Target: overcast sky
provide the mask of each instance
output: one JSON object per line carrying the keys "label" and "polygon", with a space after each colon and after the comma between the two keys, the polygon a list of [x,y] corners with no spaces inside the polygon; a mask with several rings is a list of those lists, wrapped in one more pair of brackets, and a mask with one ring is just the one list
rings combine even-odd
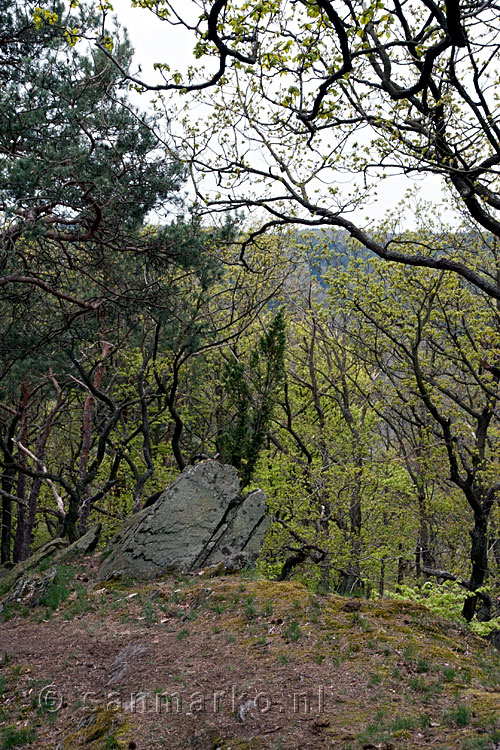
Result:
{"label": "overcast sky", "polygon": [[127,28],[130,39],[136,52],[135,57],[136,64],[141,64],[142,74],[146,83],[161,82],[161,78],[153,68],[154,62],[166,62],[173,68],[181,69],[196,62],[192,52],[194,43],[192,34],[181,27],[172,28],[169,24],[156,18],[150,10],[139,7],[133,9],[129,0],[112,0],[114,12],[121,24]]}

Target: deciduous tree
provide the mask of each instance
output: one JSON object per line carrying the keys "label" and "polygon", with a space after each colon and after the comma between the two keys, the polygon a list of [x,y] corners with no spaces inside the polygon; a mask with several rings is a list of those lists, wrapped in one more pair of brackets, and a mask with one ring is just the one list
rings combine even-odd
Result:
{"label": "deciduous tree", "polygon": [[[490,0],[479,4],[473,0],[408,0],[340,2],[329,0],[242,0],[194,0],[190,2],[145,0],[162,24],[183,25],[192,33],[195,56],[209,67],[176,72],[159,60],[164,82],[152,84],[139,76],[129,76],[139,88],[175,94],[166,106],[174,124],[185,114],[185,131],[176,133],[183,151],[189,150],[198,189],[213,212],[230,207],[264,209],[269,219],[254,233],[254,239],[267,228],[292,222],[342,228],[381,258],[415,266],[454,271],[496,299],[500,298],[500,286],[476,257],[464,257],[457,247],[437,247],[433,242],[408,244],[403,233],[374,237],[371,220],[354,222],[351,212],[363,206],[369,215],[369,195],[392,175],[436,176],[451,189],[449,201],[459,204],[475,225],[500,237],[498,166],[500,162],[500,133],[498,96],[500,39],[496,4]],[[193,120],[193,97],[206,103],[200,121]],[[102,52],[112,58],[114,54],[101,45]]]}
{"label": "deciduous tree", "polygon": [[[392,269],[391,273],[376,260],[351,266],[345,273],[331,275],[333,300],[344,298],[344,309],[350,311],[348,328],[358,347],[358,354],[383,375],[377,382],[380,402],[386,401],[385,418],[399,437],[404,440],[398,424],[401,419],[426,438],[414,446],[427,454],[419,467],[429,469],[430,458],[438,477],[445,465],[448,479],[460,492],[470,508],[470,572],[466,576],[427,569],[428,574],[458,579],[472,594],[465,599],[464,616],[470,620],[474,614],[478,590],[485,584],[488,573],[488,523],[500,489],[498,481],[498,451],[500,434],[497,409],[499,374],[493,362],[498,345],[499,323],[497,306],[490,297],[449,273],[433,274],[426,270]],[[494,271],[497,262],[496,243],[492,237],[476,237],[475,252],[482,255],[484,264]],[[448,246],[453,234],[432,240]],[[425,236],[421,235],[415,240],[426,242]],[[392,413],[397,418],[391,423]]]}

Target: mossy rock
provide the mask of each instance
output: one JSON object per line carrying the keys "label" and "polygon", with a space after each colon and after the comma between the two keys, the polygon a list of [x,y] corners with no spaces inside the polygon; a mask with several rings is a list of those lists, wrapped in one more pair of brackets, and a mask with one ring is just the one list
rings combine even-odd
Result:
{"label": "mossy rock", "polygon": [[110,747],[110,739],[114,740],[114,748],[124,748],[128,746],[124,736],[126,732],[126,723],[121,712],[104,707],[100,707],[81,718],[76,731],[66,736],[61,745],[61,750],[76,750],[81,747],[90,750],[102,750],[106,747]]}
{"label": "mossy rock", "polygon": [[26,573],[14,582],[0,604],[0,613],[7,609],[10,605],[25,606],[35,606],[41,602],[49,588],[53,585],[57,575],[57,568],[53,567],[42,573],[36,571]]}
{"label": "mossy rock", "polygon": [[90,528],[84,535],[68,546],[57,556],[60,561],[68,561],[91,554],[96,550],[100,537],[102,529],[102,524],[98,523]]}
{"label": "mossy rock", "polygon": [[58,551],[67,547],[67,541],[59,538],[56,538],[45,544],[26,560],[16,564],[1,581],[0,588],[0,597],[8,593],[17,581],[26,574],[39,568],[44,563],[55,556]]}
{"label": "mossy rock", "polygon": [[[16,564],[0,582],[0,613],[13,609],[31,608],[40,604],[47,605],[54,610],[59,602],[53,607],[45,601],[47,595],[54,586],[58,586],[60,590],[58,599],[64,600],[70,592],[70,588],[65,587],[73,578],[76,571],[69,563],[93,551],[99,539],[101,525],[99,524],[90,529],[86,534],[71,545],[64,539],[56,538],[45,544],[26,560]],[[54,603],[54,596],[50,597]]]}

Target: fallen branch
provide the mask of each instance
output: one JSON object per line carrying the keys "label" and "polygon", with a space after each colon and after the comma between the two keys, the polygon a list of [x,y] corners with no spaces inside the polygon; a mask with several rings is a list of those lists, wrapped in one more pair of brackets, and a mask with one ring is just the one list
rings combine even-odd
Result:
{"label": "fallen branch", "polygon": [[435,569],[430,568],[423,566],[422,571],[427,575],[443,579],[457,582],[460,585],[470,591],[470,586],[469,582],[465,579],[458,575],[452,574],[446,571]]}

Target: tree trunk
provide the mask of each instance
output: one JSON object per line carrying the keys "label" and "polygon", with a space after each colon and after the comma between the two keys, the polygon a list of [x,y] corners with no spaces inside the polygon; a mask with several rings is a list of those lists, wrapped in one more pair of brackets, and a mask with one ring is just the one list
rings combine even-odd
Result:
{"label": "tree trunk", "polygon": [[79,512],[81,504],[77,497],[70,497],[68,510],[65,517],[62,532],[62,536],[67,537],[70,543],[76,541],[79,537],[78,529],[77,527],[79,516]]}
{"label": "tree trunk", "polygon": [[[82,446],[79,465],[79,484],[83,485],[87,472],[90,454],[92,430],[92,416],[95,402],[95,398],[91,392],[89,392],[84,403],[82,419]],[[90,502],[90,487],[86,483],[83,490],[80,508],[78,509],[79,517],[79,531],[80,535],[84,535],[87,531],[88,519],[91,511]],[[101,341],[101,359],[95,373],[92,385],[96,390],[100,389],[106,368],[105,361],[112,347],[108,342]]]}
{"label": "tree trunk", "polygon": [[341,575],[342,577],[337,587],[337,592],[341,595],[350,595],[363,589],[363,584],[360,578],[360,576],[350,571],[342,571]]}
{"label": "tree trunk", "polygon": [[[17,508],[17,522],[16,531],[14,539],[13,560],[16,563],[26,558],[28,555],[23,556],[24,541],[26,532],[26,507],[24,503],[26,495],[26,475],[23,471],[19,471],[17,483],[16,495],[22,502],[18,503]],[[23,382],[21,399],[20,412],[21,423],[20,440],[23,445],[27,446],[28,430],[27,408],[31,394],[25,382]],[[23,451],[19,451],[18,463],[24,466],[27,462],[27,456]]]}
{"label": "tree trunk", "polygon": [[[12,518],[12,500],[5,496],[2,496],[2,523],[1,538],[0,559],[2,564],[10,561],[11,555],[11,540]],[[5,470],[2,476],[2,488],[4,491],[12,494],[13,482],[12,472]]]}
{"label": "tree trunk", "polygon": [[379,595],[382,596],[384,595],[385,585],[385,577],[386,559],[387,558],[383,557],[380,563],[380,567],[379,590]]}
{"label": "tree trunk", "polygon": [[[478,511],[474,513],[474,526],[471,532],[471,557],[472,569],[469,584],[472,592],[481,587],[485,579],[488,565],[487,560],[487,554],[488,550],[487,541],[488,514],[483,511]],[[477,596],[473,594],[466,598],[463,606],[462,615],[469,622],[473,617],[475,612],[477,600]]]}
{"label": "tree trunk", "polygon": [[[28,512],[22,542],[22,546],[20,556],[21,560],[27,559],[30,553],[33,534],[38,506],[38,499],[43,480],[41,476],[33,478],[28,499]],[[51,431],[54,419],[63,404],[62,392],[51,371],[50,375],[57,392],[57,398],[53,407],[47,416],[44,427],[38,437],[35,450],[36,466],[38,471],[43,471],[43,466],[47,442]]]}
{"label": "tree trunk", "polygon": [[330,555],[326,555],[323,561],[320,565],[320,571],[319,592],[327,594],[330,590],[331,566]]}
{"label": "tree trunk", "polygon": [[[329,593],[331,586],[331,572],[332,568],[331,563],[331,555],[326,553],[320,565],[320,575],[319,590],[323,593]],[[322,546],[323,539],[329,539],[329,527],[331,515],[332,513],[331,504],[327,499],[322,504],[322,509],[320,514],[319,525],[321,536],[318,540],[319,546]],[[312,495],[312,487],[310,492]]]}
{"label": "tree trunk", "polygon": [[416,549],[416,576],[420,577],[423,571],[424,579],[429,578],[425,572],[425,568],[433,568],[435,562],[430,549],[430,536],[426,513],[425,495],[419,493],[417,500],[419,511],[419,534]]}
{"label": "tree trunk", "polygon": [[422,554],[422,550],[420,542],[418,540],[415,550],[415,560],[416,578],[420,578],[422,570],[422,560],[421,558]]}
{"label": "tree trunk", "polygon": [[361,539],[362,519],[361,496],[361,490],[359,484],[359,476],[358,481],[352,495],[349,509],[350,527],[351,560],[348,570],[349,577],[357,580],[353,588],[362,588],[360,567],[361,553]]}
{"label": "tree trunk", "polygon": [[399,550],[400,554],[398,558],[397,582],[399,585],[403,584],[406,565],[403,555],[401,554],[403,550],[403,545],[401,542],[399,545]]}
{"label": "tree trunk", "polygon": [[303,549],[298,551],[287,559],[283,565],[280,573],[276,576],[275,580],[280,582],[289,580],[293,570],[299,565],[303,563],[307,558],[307,551]]}
{"label": "tree trunk", "polygon": [[500,538],[497,537],[493,539],[492,544],[492,550],[496,565],[498,571],[500,571]]}
{"label": "tree trunk", "polygon": [[[82,445],[79,466],[79,482],[81,483],[86,474],[89,459],[91,443],[91,432],[92,414],[94,402],[94,398],[92,394],[88,394],[85,400],[83,409],[82,426]],[[88,485],[84,488],[80,513],[80,528],[82,535],[86,532],[88,518],[90,511],[89,505],[90,491]]]}
{"label": "tree trunk", "polygon": [[[3,491],[13,495],[15,470],[13,467],[8,465],[13,462],[14,440],[16,428],[19,418],[19,414],[17,414],[10,423],[5,443],[3,446],[4,457],[4,461],[7,465],[2,472],[1,485]],[[4,495],[2,495],[2,509],[1,520],[2,524],[0,548],[0,561],[2,564],[11,560],[12,509],[12,500]]]}

